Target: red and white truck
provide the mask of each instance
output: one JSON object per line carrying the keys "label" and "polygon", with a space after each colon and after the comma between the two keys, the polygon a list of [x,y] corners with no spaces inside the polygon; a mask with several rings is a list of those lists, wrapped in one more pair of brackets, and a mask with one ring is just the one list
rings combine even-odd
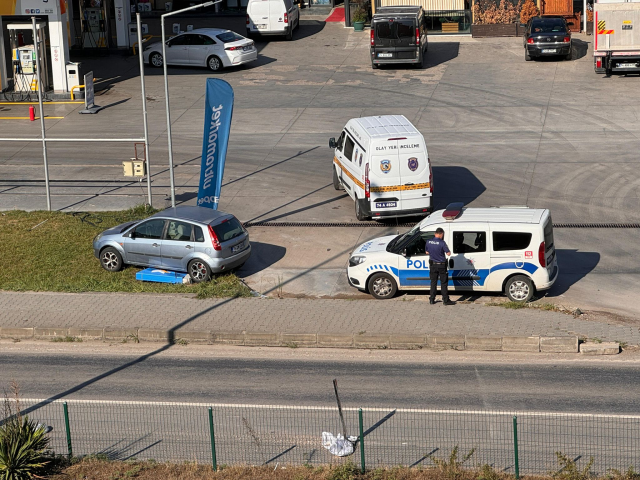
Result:
{"label": "red and white truck", "polygon": [[621,1],[617,0],[596,0],[594,4],[594,67],[596,73],[604,73],[608,76],[614,73],[621,73],[640,72],[640,0]]}

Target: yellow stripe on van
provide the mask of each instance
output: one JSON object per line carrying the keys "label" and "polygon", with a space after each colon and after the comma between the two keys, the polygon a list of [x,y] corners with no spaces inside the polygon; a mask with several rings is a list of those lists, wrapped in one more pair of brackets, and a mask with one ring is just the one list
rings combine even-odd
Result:
{"label": "yellow stripe on van", "polygon": [[[398,191],[408,191],[426,189],[430,189],[430,182],[411,185],[402,185],[384,186],[370,187],[370,192],[377,193],[391,192]],[[334,155],[334,163],[340,167],[343,173],[347,175],[352,181],[361,188],[364,189],[364,184],[359,180],[345,168],[343,166],[339,160]]]}
{"label": "yellow stripe on van", "polygon": [[339,160],[334,155],[334,163],[335,163],[341,168],[342,172],[348,176],[352,181],[362,189],[364,189],[364,184],[360,181],[352,174],[346,169],[343,166]]}
{"label": "yellow stripe on van", "polygon": [[380,187],[370,187],[370,191],[378,193],[384,192],[403,191],[418,190],[431,188],[429,182],[426,183],[423,183],[411,185],[382,186]]}

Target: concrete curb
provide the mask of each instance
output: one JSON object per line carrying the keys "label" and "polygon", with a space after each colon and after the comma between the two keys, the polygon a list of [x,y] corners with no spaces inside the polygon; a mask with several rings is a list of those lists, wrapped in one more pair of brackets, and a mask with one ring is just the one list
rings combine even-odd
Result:
{"label": "concrete curb", "polygon": [[87,341],[95,340],[129,342],[162,342],[235,345],[242,346],[272,346],[287,347],[383,349],[427,349],[442,350],[449,349],[475,351],[489,351],[547,353],[581,353],[585,355],[602,355],[619,353],[618,343],[588,344],[579,345],[578,336],[503,336],[400,334],[358,334],[227,332],[125,328],[114,326],[101,328],[62,328],[52,327],[0,328],[0,338],[54,340],[69,337]]}

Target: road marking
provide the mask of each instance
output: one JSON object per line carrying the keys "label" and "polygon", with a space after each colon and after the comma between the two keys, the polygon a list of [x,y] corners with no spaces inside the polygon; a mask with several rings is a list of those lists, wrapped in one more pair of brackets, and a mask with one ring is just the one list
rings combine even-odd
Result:
{"label": "road marking", "polygon": [[[58,399],[54,400],[44,399],[27,399],[19,399],[24,403],[64,403],[104,405],[129,405],[152,406],[175,406],[225,408],[267,409],[278,410],[298,410],[335,411],[336,407],[282,405],[223,404],[207,403],[167,402],[100,400]],[[375,412],[418,413],[441,414],[458,414],[495,415],[538,416],[592,418],[619,419],[640,419],[640,415],[593,414],[579,413],[553,412],[500,411],[492,410],[457,410],[396,408],[368,407],[363,407],[362,411]],[[358,407],[343,407],[343,411],[359,411]],[[15,403],[15,399],[6,399]]]}

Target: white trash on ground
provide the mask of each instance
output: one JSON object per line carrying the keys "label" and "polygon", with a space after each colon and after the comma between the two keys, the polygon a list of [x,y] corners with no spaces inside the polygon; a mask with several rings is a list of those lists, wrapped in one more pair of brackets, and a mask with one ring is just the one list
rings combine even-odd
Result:
{"label": "white trash on ground", "polygon": [[349,436],[345,439],[342,434],[333,435],[332,433],[326,432],[322,432],[322,443],[323,447],[329,450],[331,454],[341,457],[352,455],[354,452],[354,445],[357,440],[357,436]]}

